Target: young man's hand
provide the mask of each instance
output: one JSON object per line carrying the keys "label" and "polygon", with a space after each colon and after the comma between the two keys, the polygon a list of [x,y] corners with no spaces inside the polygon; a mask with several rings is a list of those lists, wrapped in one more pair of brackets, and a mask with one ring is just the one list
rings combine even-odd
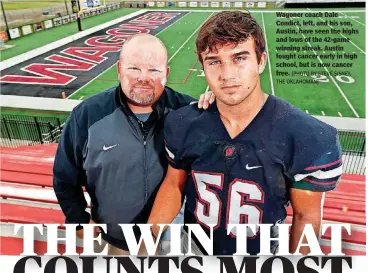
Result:
{"label": "young man's hand", "polygon": [[209,106],[211,104],[215,101],[215,96],[212,91],[208,91],[202,94],[201,93],[198,103],[198,108],[202,108],[206,110]]}

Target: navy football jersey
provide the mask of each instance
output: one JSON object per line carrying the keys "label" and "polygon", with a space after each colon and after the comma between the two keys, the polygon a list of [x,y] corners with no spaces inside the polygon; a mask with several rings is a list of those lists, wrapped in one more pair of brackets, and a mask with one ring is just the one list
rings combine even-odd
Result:
{"label": "navy football jersey", "polygon": [[[185,223],[199,223],[204,230],[210,231],[208,225],[214,224],[214,255],[230,255],[236,252],[236,228],[228,235],[227,227],[228,223],[270,224],[283,223],[287,215],[286,208],[289,202],[289,188],[324,192],[335,188],[342,173],[341,149],[336,129],[308,115],[282,100],[273,96],[269,96],[262,109],[246,129],[232,140],[221,120],[215,103],[206,111],[198,109],[196,105],[187,106],[169,114],[165,121],[165,137],[167,156],[172,167],[190,172],[185,188],[186,201],[185,210]],[[255,255],[260,252],[258,227],[256,234],[248,232],[248,253]],[[272,242],[270,247],[273,254],[277,248],[277,243]],[[277,230],[274,226],[271,231],[271,236],[277,237]],[[198,240],[194,237],[195,242],[200,246]]]}

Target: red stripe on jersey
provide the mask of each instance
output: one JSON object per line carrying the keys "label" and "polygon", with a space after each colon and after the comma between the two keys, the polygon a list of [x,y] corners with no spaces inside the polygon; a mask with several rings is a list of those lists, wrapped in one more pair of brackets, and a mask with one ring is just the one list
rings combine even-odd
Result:
{"label": "red stripe on jersey", "polygon": [[336,164],[342,161],[342,158],[339,159],[339,160],[326,164],[317,166],[313,166],[305,168],[305,170],[311,170],[325,168]]}
{"label": "red stripe on jersey", "polygon": [[337,183],[338,181],[339,180],[327,182],[319,182],[306,178],[302,179],[313,184],[324,185],[332,185]]}

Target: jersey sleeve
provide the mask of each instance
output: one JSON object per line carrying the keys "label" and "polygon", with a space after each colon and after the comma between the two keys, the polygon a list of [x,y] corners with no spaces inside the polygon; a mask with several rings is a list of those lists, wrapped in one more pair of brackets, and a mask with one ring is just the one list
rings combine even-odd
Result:
{"label": "jersey sleeve", "polygon": [[87,184],[87,178],[83,169],[83,147],[85,144],[87,137],[86,133],[87,129],[79,126],[74,109],[65,124],[57,150],[55,157],[53,168],[53,188],[61,208],[66,218],[66,223],[88,223],[90,219],[90,214],[86,212],[87,204],[82,187]]}
{"label": "jersey sleeve", "polygon": [[190,169],[191,161],[186,155],[187,148],[186,147],[186,140],[190,129],[184,117],[178,114],[180,110],[172,112],[166,117],[164,127],[165,146],[166,154],[169,163],[172,167],[176,169],[180,169],[188,171]]}
{"label": "jersey sleeve", "polygon": [[[292,188],[321,192],[333,190],[338,184],[343,173],[342,158],[342,150],[339,142],[337,132],[334,138],[326,139],[332,144],[327,149],[323,149],[323,145],[315,144],[315,149],[322,149],[322,155],[315,158],[308,158],[308,150],[305,150],[303,154],[296,155],[295,160],[299,160],[303,162],[312,162],[296,171],[292,175]],[[297,158],[301,156],[301,159]]]}

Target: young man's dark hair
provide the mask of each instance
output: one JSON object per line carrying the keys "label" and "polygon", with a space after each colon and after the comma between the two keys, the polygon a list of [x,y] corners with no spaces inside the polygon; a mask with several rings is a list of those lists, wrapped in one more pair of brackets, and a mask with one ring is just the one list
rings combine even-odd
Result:
{"label": "young man's dark hair", "polygon": [[207,50],[217,50],[217,45],[233,44],[236,46],[238,43],[246,41],[250,36],[255,40],[255,48],[258,62],[259,62],[262,54],[265,50],[265,41],[261,27],[258,24],[255,18],[251,16],[249,12],[235,11],[223,11],[212,16],[201,28],[196,41],[197,56],[203,65],[201,53]]}

